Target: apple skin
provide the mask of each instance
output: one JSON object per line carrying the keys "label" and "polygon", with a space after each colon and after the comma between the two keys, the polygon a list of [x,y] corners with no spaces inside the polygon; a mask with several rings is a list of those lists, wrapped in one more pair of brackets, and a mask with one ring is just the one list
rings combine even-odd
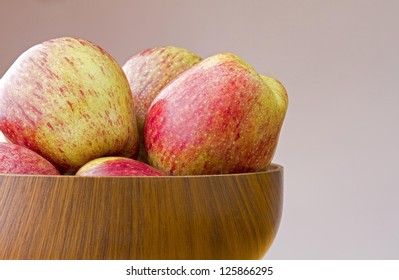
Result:
{"label": "apple skin", "polygon": [[77,171],[76,176],[165,176],[166,174],[142,162],[133,159],[121,157],[104,157],[102,158],[95,159],[87,163],[83,166]]}
{"label": "apple skin", "polygon": [[0,173],[5,174],[19,174],[42,175],[60,175],[59,171],[48,161],[44,158],[38,154],[24,147],[10,143],[0,143]]}
{"label": "apple skin", "polygon": [[174,175],[217,174],[255,172],[266,169],[271,162],[277,145],[279,135],[287,109],[288,99],[286,91],[282,84],[275,79],[257,74],[253,68],[234,54],[222,53],[207,58],[183,73],[164,88],[154,100],[149,109],[144,128],[144,140],[150,164],[166,173]]}
{"label": "apple skin", "polygon": [[123,71],[116,61],[102,48],[86,40],[64,37],[46,41],[29,49],[18,58],[5,74],[0,82],[0,129],[11,142],[24,146],[40,154],[52,163],[61,171],[65,173],[72,173],[91,159],[106,156],[117,155],[134,158],[138,155],[139,144],[137,127],[130,88],[126,77]]}
{"label": "apple skin", "polygon": [[133,97],[139,134],[141,139],[140,154],[140,159],[146,162],[146,154],[144,149],[142,132],[146,115],[149,108],[153,100],[165,86],[183,72],[202,60],[199,56],[186,49],[173,46],[164,46],[162,47],[157,47],[144,50],[134,55],[129,59],[125,63],[122,67],[126,75],[129,82]]}

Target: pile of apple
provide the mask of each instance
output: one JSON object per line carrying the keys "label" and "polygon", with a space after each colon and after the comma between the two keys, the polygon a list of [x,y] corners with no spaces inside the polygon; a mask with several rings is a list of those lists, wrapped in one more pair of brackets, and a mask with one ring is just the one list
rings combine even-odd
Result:
{"label": "pile of apple", "polygon": [[273,78],[260,75],[248,64],[232,53],[220,53],[204,59],[185,49],[169,46],[145,50],[134,55],[121,67],[112,56],[99,46],[82,39],[64,37],[46,41],[30,48],[18,58],[0,80],[0,129],[7,141],[0,143],[0,173],[56,175],[101,176],[143,176],[221,174],[253,172],[266,169],[271,162],[276,148],[280,131],[286,112],[288,100],[286,92],[281,83]]}

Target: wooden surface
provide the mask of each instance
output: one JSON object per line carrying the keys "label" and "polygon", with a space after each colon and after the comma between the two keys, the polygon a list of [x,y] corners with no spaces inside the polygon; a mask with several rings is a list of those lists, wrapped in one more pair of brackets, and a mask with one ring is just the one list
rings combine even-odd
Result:
{"label": "wooden surface", "polygon": [[281,217],[283,189],[283,168],[274,164],[269,172],[233,175],[138,178],[116,177],[91,178],[68,176],[28,176],[0,175],[0,259],[259,259],[263,257],[275,237]]}

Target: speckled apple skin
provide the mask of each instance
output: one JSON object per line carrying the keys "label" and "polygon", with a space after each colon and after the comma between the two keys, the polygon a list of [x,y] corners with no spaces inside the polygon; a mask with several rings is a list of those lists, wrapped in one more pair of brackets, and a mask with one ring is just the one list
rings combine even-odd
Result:
{"label": "speckled apple skin", "polygon": [[183,73],[163,89],[154,100],[149,109],[144,128],[144,140],[150,164],[156,168],[173,175],[217,174],[240,173],[264,170],[271,162],[277,145],[279,133],[286,113],[288,100],[286,92],[281,83],[275,79],[257,74],[253,68],[234,54],[224,53],[209,57]]}
{"label": "speckled apple skin", "polygon": [[59,171],[48,161],[44,158],[38,154],[24,147],[10,143],[0,143],[0,174],[19,174],[42,175],[60,175]]}
{"label": "speckled apple skin", "polygon": [[199,56],[185,49],[172,46],[164,46],[144,50],[134,55],[126,61],[122,68],[126,74],[132,92],[139,131],[143,129],[144,121],[148,110],[153,100],[166,85],[180,74],[202,60]]}
{"label": "speckled apple skin", "polygon": [[126,61],[122,68],[126,74],[132,92],[140,140],[140,148],[139,157],[140,161],[147,162],[147,155],[144,148],[143,135],[143,128],[146,115],[149,108],[153,100],[165,86],[183,72],[199,62],[202,59],[197,55],[186,49],[173,46],[163,46],[144,50],[134,55]]}
{"label": "speckled apple skin", "polygon": [[95,158],[110,155],[119,155],[129,157],[137,156],[139,145],[137,127],[130,88],[126,77],[123,71],[116,61],[102,48],[85,40],[63,37],[44,42],[29,49],[19,57],[1,79],[0,86],[0,127],[6,138],[12,142],[26,147],[38,153],[47,159],[63,172],[73,172],[87,162]]}
{"label": "speckled apple skin", "polygon": [[164,176],[164,173],[146,164],[136,160],[122,157],[105,157],[101,158],[95,159],[87,163],[78,170],[75,176]]}

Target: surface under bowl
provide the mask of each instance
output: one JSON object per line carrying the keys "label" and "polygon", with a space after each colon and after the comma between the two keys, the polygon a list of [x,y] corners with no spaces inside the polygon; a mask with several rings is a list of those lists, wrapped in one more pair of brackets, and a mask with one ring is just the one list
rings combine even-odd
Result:
{"label": "surface under bowl", "polygon": [[252,173],[228,175],[198,176],[130,177],[86,177],[62,176],[0,175],[0,259],[180,259],[260,259],[265,255],[277,232],[281,217],[283,192],[283,167],[272,164],[267,171]]}

